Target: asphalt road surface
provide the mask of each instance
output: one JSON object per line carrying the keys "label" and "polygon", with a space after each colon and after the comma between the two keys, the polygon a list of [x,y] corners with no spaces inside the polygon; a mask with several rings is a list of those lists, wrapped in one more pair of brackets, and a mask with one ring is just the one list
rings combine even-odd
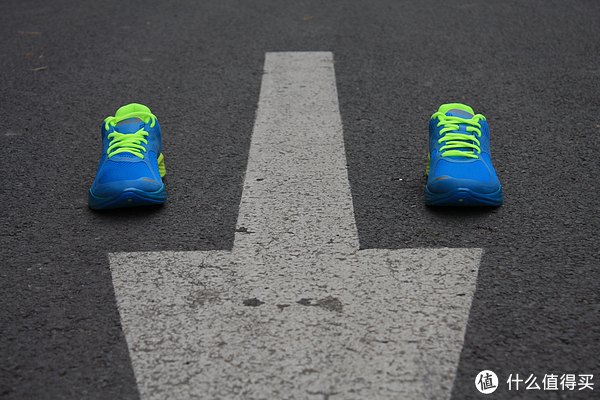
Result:
{"label": "asphalt road surface", "polygon": [[[598,179],[600,172],[600,3],[593,1],[377,1],[112,1],[0,2],[0,236],[0,399],[141,399],[121,319],[108,255],[131,252],[231,251],[233,247],[267,52],[325,51],[333,54],[346,160],[359,245],[364,251],[418,249],[483,249],[450,399],[592,399],[600,394],[600,203]],[[494,164],[504,188],[505,202],[500,208],[463,209],[427,208],[424,203],[428,119],[442,103],[465,102],[488,118]],[[130,101],[148,105],[162,125],[168,202],[161,207],[95,212],[87,207],[87,192],[93,180],[101,150],[100,123]],[[485,396],[473,384],[481,370],[493,370],[500,379],[496,392]],[[576,387],[551,389],[550,376],[574,376]],[[533,376],[540,389],[510,386],[507,382],[518,374],[524,381]],[[318,393],[322,399],[342,398],[333,392]],[[579,384],[591,374],[592,389]],[[415,374],[414,380],[427,380],[427,374]]]}

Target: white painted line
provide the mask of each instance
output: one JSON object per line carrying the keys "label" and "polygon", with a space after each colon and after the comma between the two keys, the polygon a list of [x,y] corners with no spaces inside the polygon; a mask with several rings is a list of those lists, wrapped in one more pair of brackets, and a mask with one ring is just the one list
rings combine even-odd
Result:
{"label": "white painted line", "polygon": [[109,258],[121,318],[142,399],[449,399],[454,379],[482,253],[482,249],[454,249],[360,250],[347,171],[332,54],[328,52],[302,52],[294,53],[267,53],[258,109],[251,144],[233,251],[126,253],[112,253]]}

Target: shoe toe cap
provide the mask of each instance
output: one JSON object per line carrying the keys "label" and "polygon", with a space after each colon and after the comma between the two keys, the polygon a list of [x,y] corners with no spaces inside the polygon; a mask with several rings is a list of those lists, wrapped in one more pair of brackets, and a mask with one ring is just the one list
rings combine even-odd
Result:
{"label": "shoe toe cap", "polygon": [[433,193],[445,193],[459,188],[468,189],[478,193],[492,193],[498,190],[500,184],[494,171],[482,160],[453,161],[441,159],[435,165],[428,178],[427,189]]}
{"label": "shoe toe cap", "polygon": [[138,190],[150,193],[161,190],[164,186],[159,174],[153,172],[150,166],[145,161],[113,161],[109,160],[102,165],[92,186],[91,191],[94,196],[101,198],[109,197],[123,192],[127,190]]}

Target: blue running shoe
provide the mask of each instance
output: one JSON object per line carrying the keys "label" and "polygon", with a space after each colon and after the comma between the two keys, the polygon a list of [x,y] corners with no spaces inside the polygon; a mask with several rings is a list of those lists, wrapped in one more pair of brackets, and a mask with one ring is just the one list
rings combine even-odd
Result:
{"label": "blue running shoe", "polygon": [[425,199],[427,205],[450,206],[498,206],[502,204],[503,200],[502,188],[492,164],[490,151],[489,128],[484,116],[480,114],[474,114],[472,108],[462,104],[454,103],[442,105],[436,113],[432,115],[429,125],[429,148],[428,163],[426,172],[428,176]]}
{"label": "blue running shoe", "polygon": [[166,173],[162,151],[160,126],[156,118],[146,106],[134,103],[122,107],[116,112],[115,116],[106,118],[102,126],[102,154],[96,177],[89,191],[89,204],[92,209],[105,209],[160,204],[165,203],[167,196],[162,178]]}

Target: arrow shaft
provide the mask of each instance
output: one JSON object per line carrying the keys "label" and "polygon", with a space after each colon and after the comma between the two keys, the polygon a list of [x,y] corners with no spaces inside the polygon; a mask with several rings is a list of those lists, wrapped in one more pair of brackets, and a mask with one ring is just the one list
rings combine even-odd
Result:
{"label": "arrow shaft", "polygon": [[237,234],[234,246],[238,249],[258,248],[270,252],[288,250],[292,252],[332,251],[332,247],[341,252],[359,248],[358,238],[347,171],[342,124],[340,116],[332,52],[288,52],[266,54],[259,105],[252,137],[248,163],[238,220],[238,230],[245,228],[253,234]]}

